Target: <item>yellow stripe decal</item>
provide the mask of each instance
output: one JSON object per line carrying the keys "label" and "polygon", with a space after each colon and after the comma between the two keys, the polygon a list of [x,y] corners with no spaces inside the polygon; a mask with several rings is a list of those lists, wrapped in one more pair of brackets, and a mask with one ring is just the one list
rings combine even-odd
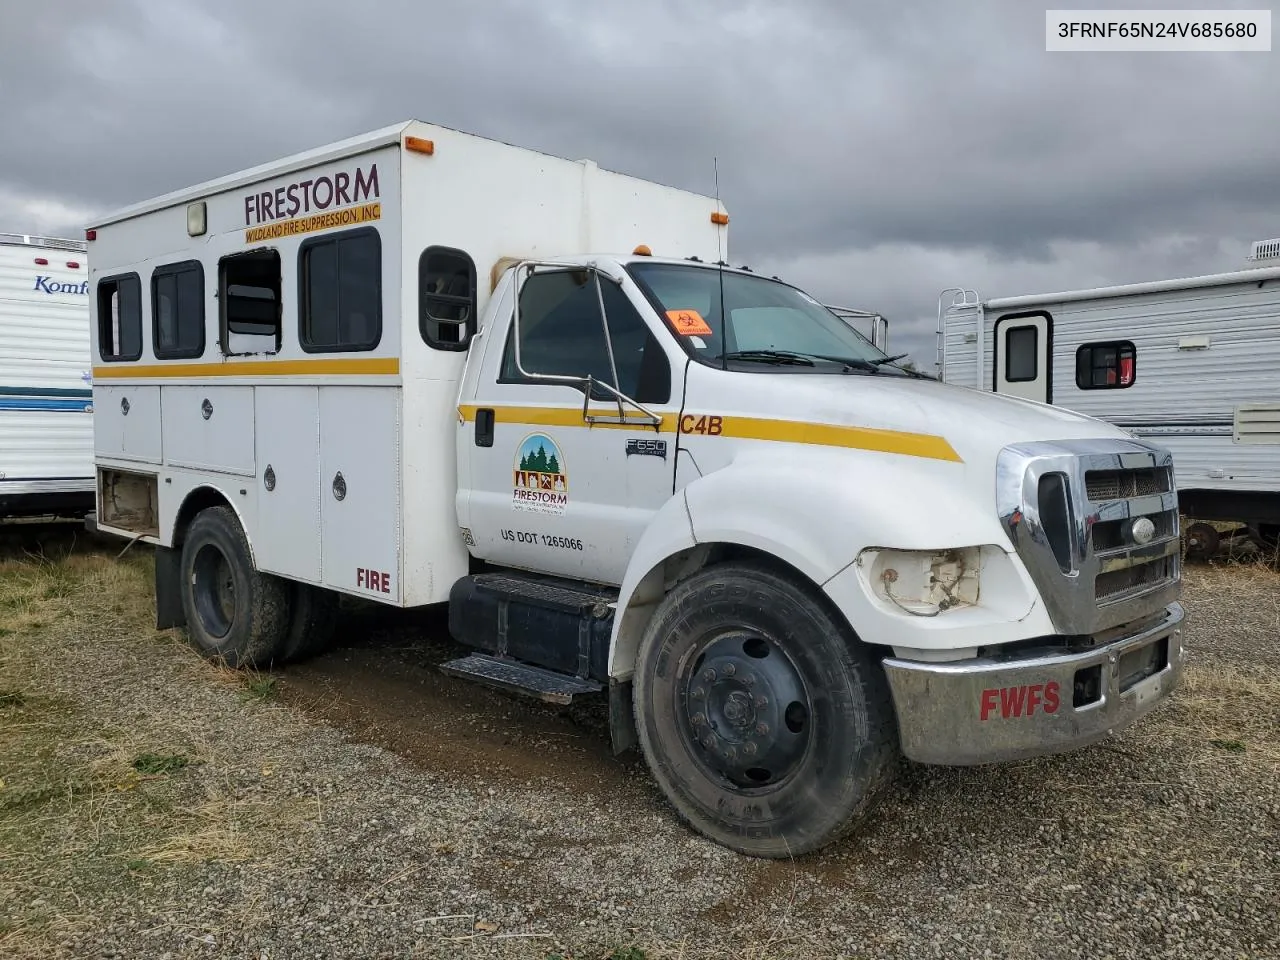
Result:
{"label": "yellow stripe decal", "polygon": [[[683,418],[665,412],[660,430],[665,433],[682,432],[690,434],[841,447],[933,459],[959,463],[964,461],[945,438],[939,436],[870,428],[744,417],[684,414]],[[496,421],[550,427],[587,427],[579,408],[501,406],[493,408]],[[651,430],[647,423],[638,420],[635,424],[595,424],[590,427]],[[478,406],[469,404],[458,407],[459,413],[465,422],[473,422]],[[594,408],[592,412],[603,414],[616,411],[616,407],[609,410]]]}
{"label": "yellow stripe decal", "polygon": [[[551,427],[589,427],[593,429],[644,430],[652,432],[655,428],[650,421],[634,410],[626,411],[623,415],[636,423],[589,423],[584,422],[581,407],[567,408],[508,406],[484,407],[495,411],[495,420],[502,422]],[[674,413],[663,413],[659,432],[675,433],[677,417]],[[465,422],[474,421],[478,405],[462,405],[457,409]],[[610,407],[590,407],[588,413],[599,416],[618,416],[617,405]]]}
{"label": "yellow stripe decal", "polygon": [[956,462],[964,462],[944,437],[930,435],[871,428],[727,416],[722,419],[721,435],[743,439],[751,439],[842,447]]}
{"label": "yellow stripe decal", "polygon": [[214,363],[125,363],[93,367],[94,380],[109,379],[159,379],[225,377],[299,377],[329,375],[395,375],[399,373],[399,358],[335,358],[316,359],[232,361]]}

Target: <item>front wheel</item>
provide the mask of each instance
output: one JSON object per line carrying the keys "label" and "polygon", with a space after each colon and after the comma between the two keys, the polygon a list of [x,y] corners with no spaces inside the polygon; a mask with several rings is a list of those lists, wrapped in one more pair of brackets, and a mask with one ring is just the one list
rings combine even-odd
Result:
{"label": "front wheel", "polygon": [[762,857],[788,857],[815,850],[844,834],[873,803],[895,768],[898,756],[897,731],[884,673],[833,612],[806,587],[761,566],[733,564],[709,568],[676,586],[660,603],[640,645],[633,685],[637,733],[651,772],[677,811],[698,832],[739,852]]}

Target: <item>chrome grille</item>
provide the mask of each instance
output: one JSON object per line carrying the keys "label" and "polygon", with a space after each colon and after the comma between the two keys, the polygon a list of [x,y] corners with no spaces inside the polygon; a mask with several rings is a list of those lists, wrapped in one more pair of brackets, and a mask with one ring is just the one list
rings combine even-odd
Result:
{"label": "chrome grille", "polygon": [[[1177,500],[1170,453],[1145,441],[1118,438],[1018,444],[1002,450],[997,469],[997,501],[1003,526],[1030,573],[1059,633],[1066,635],[1091,635],[1157,613],[1178,597],[1180,577]],[[1144,517],[1154,523],[1154,533],[1141,544],[1134,535],[1134,522]],[[1062,489],[1058,497],[1045,495]]]}
{"label": "chrome grille", "polygon": [[1148,469],[1114,470],[1090,470],[1085,473],[1086,495],[1091,502],[1104,502],[1165,493],[1170,490],[1169,468],[1152,468]]}
{"label": "chrome grille", "polygon": [[1175,573],[1174,565],[1176,561],[1170,557],[1162,557],[1151,561],[1121,569],[1097,574],[1095,582],[1095,596],[1098,603],[1109,602],[1158,586],[1171,579]]}

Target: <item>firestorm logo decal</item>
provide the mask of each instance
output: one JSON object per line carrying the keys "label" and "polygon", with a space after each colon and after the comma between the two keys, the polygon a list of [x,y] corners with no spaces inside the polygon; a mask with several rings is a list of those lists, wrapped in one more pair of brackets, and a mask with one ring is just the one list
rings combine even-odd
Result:
{"label": "firestorm logo decal", "polygon": [[550,514],[563,514],[568,501],[567,472],[561,452],[554,441],[545,434],[535,433],[526,437],[518,449],[514,467],[513,502],[515,509]]}
{"label": "firestorm logo decal", "polygon": [[332,176],[328,173],[244,196],[245,243],[254,243],[341,226],[347,226],[379,220],[381,215],[380,189],[376,162],[366,169],[358,166],[352,171],[336,171]]}

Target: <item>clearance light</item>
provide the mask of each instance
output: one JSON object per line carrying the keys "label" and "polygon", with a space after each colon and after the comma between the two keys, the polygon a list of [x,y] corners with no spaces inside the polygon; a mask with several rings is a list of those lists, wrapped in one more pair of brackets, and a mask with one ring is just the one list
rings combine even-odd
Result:
{"label": "clearance light", "polygon": [[203,200],[188,205],[186,210],[187,220],[187,231],[190,237],[202,236],[206,231],[206,204]]}
{"label": "clearance light", "polygon": [[729,222],[729,218],[728,214],[720,211],[716,211],[711,213],[711,222],[718,225],[727,225]]}
{"label": "clearance light", "polygon": [[96,236],[97,234],[95,229],[87,229],[85,236],[86,241],[92,241],[96,240]]}
{"label": "clearance light", "polygon": [[633,251],[633,255],[640,256],[651,256],[652,252],[649,246],[644,244],[639,244]]}
{"label": "clearance light", "polygon": [[68,261],[66,264],[67,268],[72,269],[80,269],[80,263],[75,261]]}
{"label": "clearance light", "polygon": [[49,262],[46,258],[35,258],[34,261],[36,265],[47,266]]}
{"label": "clearance light", "polygon": [[433,155],[435,147],[432,140],[410,136],[405,138],[404,145],[406,150],[422,153],[426,155]]}

